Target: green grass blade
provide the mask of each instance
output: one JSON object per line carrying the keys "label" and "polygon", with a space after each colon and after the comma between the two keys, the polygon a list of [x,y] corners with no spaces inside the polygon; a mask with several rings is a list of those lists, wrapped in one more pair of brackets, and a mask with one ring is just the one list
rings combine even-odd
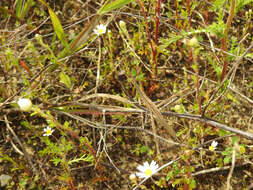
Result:
{"label": "green grass blade", "polygon": [[84,29],[83,31],[78,34],[76,38],[72,41],[70,46],[69,49],[66,48],[59,53],[57,57],[59,58],[59,59],[64,57],[70,54],[71,53],[75,52],[77,50],[82,46],[88,41],[89,35],[97,24],[101,18],[101,16],[100,15],[96,15],[88,24]]}
{"label": "green grass blade", "polygon": [[23,1],[25,0],[17,0],[15,7],[15,12],[17,17],[20,18],[22,11]]}
{"label": "green grass blade", "polygon": [[102,15],[115,9],[120,8],[126,5],[127,4],[128,4],[134,1],[135,0],[117,0],[113,2],[105,5],[106,6],[101,7],[101,8],[98,12],[99,15]]}
{"label": "green grass blade", "polygon": [[60,82],[62,82],[64,84],[70,89],[72,84],[71,83],[71,79],[70,78],[66,73],[62,72],[60,74]]}
{"label": "green grass blade", "polygon": [[23,9],[20,15],[20,19],[22,19],[22,21],[30,9],[33,3],[33,0],[28,0],[24,5]]}
{"label": "green grass blade", "polygon": [[56,34],[59,39],[66,49],[69,45],[65,36],[65,34],[62,26],[58,17],[57,16],[47,3],[43,0],[39,0],[41,3],[47,7],[49,12],[52,23]]}
{"label": "green grass blade", "polygon": [[66,47],[68,46],[68,42],[67,42],[63,28],[57,16],[51,8],[49,10],[48,8],[50,16],[52,21],[55,32],[57,36],[60,40],[62,44]]}

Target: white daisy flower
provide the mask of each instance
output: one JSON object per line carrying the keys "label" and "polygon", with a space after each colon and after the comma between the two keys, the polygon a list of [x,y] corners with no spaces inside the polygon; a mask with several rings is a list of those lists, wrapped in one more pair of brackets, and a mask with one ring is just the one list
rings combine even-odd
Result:
{"label": "white daisy flower", "polygon": [[101,24],[99,25],[94,29],[94,33],[99,36],[100,35],[104,34],[106,31],[106,25]]}
{"label": "white daisy flower", "polygon": [[209,150],[212,151],[213,151],[217,148],[218,142],[216,141],[212,141],[211,146],[209,146]]}
{"label": "white daisy flower", "polygon": [[141,172],[137,172],[136,175],[141,178],[148,178],[152,176],[157,171],[158,167],[157,163],[154,161],[153,160],[149,166],[148,162],[145,162],[144,165],[140,165],[136,168]]}
{"label": "white daisy flower", "polygon": [[52,127],[47,126],[48,127],[44,128],[44,132],[43,136],[48,136],[53,135],[51,134],[55,131],[54,130],[50,128]]}
{"label": "white daisy flower", "polygon": [[26,111],[26,112],[31,110],[32,106],[32,103],[30,99],[24,98],[20,98],[17,102],[17,103],[22,111]]}

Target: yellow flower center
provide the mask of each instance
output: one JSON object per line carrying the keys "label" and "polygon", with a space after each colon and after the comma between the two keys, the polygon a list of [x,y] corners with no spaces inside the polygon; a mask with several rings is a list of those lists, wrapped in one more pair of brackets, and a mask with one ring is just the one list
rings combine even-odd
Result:
{"label": "yellow flower center", "polygon": [[212,151],[214,151],[214,146],[210,145],[212,146],[209,146],[209,150]]}
{"label": "yellow flower center", "polygon": [[152,174],[152,170],[151,169],[147,169],[145,172],[146,177],[147,176],[150,176]]}
{"label": "yellow flower center", "polygon": [[101,34],[103,33],[103,29],[98,29],[98,33]]}
{"label": "yellow flower center", "polygon": [[51,130],[49,128],[46,132],[47,135],[51,135]]}

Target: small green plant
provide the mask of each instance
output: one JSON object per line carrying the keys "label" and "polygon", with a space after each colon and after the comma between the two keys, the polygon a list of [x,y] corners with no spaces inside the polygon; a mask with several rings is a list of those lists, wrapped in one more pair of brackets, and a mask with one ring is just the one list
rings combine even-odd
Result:
{"label": "small green plant", "polygon": [[139,144],[137,144],[137,146],[132,152],[136,154],[138,156],[141,154],[143,154],[147,152],[148,148],[146,146]]}
{"label": "small green plant", "polygon": [[[226,165],[230,163],[231,163],[232,157],[232,155],[233,147],[228,147],[221,153],[224,157],[223,161],[224,163],[224,165]],[[236,151],[236,157],[239,158],[244,154],[245,154],[246,151],[245,146],[244,144],[240,144],[239,146],[238,144],[238,147]],[[239,140],[238,137],[234,137],[233,136],[232,141],[233,146],[235,146],[235,142],[237,144]]]}

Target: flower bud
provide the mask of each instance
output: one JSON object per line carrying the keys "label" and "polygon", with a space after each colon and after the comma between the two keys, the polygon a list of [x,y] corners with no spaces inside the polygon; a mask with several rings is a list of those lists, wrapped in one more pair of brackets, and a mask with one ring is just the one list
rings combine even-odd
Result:
{"label": "flower bud", "polygon": [[120,20],[119,24],[122,29],[124,28],[125,30],[126,26],[126,23],[124,21]]}
{"label": "flower bud", "polygon": [[181,106],[179,105],[175,105],[174,107],[175,111],[180,112],[181,108]]}
{"label": "flower bud", "polygon": [[188,45],[191,47],[195,47],[199,45],[198,40],[195,36],[189,40]]}
{"label": "flower bud", "polygon": [[21,110],[26,112],[31,110],[32,106],[32,103],[30,99],[24,98],[20,98],[17,103],[18,103],[19,106]]}
{"label": "flower bud", "polygon": [[136,180],[136,175],[135,174],[131,174],[129,177],[129,178],[131,181]]}

